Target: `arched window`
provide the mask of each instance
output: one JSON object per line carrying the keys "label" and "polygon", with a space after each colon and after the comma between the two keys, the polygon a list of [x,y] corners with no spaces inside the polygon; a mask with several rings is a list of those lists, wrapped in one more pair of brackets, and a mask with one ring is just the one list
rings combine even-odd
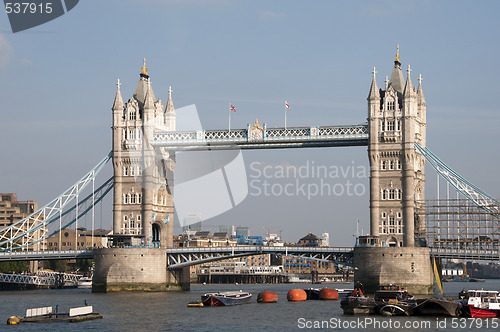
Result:
{"label": "arched window", "polygon": [[136,204],[136,195],[134,194],[129,194],[130,196],[130,203],[132,204]]}
{"label": "arched window", "polygon": [[387,191],[386,190],[382,190],[382,200],[386,200],[387,198]]}
{"label": "arched window", "polygon": [[384,170],[386,169],[386,161],[384,160],[382,160],[381,165],[381,169]]}
{"label": "arched window", "polygon": [[397,192],[397,199],[400,200],[402,199],[402,191],[400,188]]}
{"label": "arched window", "polygon": [[395,164],[394,160],[390,160],[389,163],[389,168],[390,170],[394,170],[394,164]]}
{"label": "arched window", "polygon": [[128,176],[129,172],[128,174],[128,168],[129,167],[125,166],[123,168],[123,174],[124,176]]}
{"label": "arched window", "polygon": [[[142,194],[138,194],[137,201],[138,204],[142,204]],[[139,216],[138,217],[139,219]]]}
{"label": "arched window", "polygon": [[133,166],[131,167],[130,168],[130,174],[131,176],[135,176],[136,175],[135,172],[135,167]]}
{"label": "arched window", "polygon": [[124,204],[129,204],[129,198],[128,194],[124,194],[123,197],[124,195]]}

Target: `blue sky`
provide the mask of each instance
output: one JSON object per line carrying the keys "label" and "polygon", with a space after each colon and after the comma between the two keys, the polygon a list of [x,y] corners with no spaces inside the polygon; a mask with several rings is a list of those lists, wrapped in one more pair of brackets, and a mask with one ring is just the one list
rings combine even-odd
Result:
{"label": "blue sky", "polygon": [[[176,109],[195,103],[205,129],[227,128],[227,106],[230,101],[239,110],[231,117],[232,127],[242,128],[258,119],[270,127],[283,126],[285,98],[293,109],[287,113],[288,126],[340,125],[365,123],[367,115],[366,98],[369,90],[373,67],[377,67],[379,87],[392,70],[396,45],[400,44],[400,55],[403,68],[411,64],[413,85],[421,73],[428,107],[427,146],[443,160],[469,180],[494,196],[500,197],[499,112],[500,70],[497,62],[500,53],[498,13],[499,2],[445,1],[237,1],[84,0],[64,16],[36,28],[12,34],[6,14],[0,14],[0,151],[0,192],[17,192],[20,199],[35,199],[42,205],[54,198],[96,164],[111,148],[111,108],[116,89],[115,82],[120,77],[124,99],[131,98],[145,56],[155,95],[165,102],[171,84]],[[207,223],[249,225],[256,236],[268,232],[262,227],[273,226],[272,233],[283,229],[284,238],[293,242],[310,231],[314,233],[329,232],[334,245],[351,245],[357,218],[364,230],[368,231],[368,194],[357,197],[278,197],[250,196],[236,208]],[[349,148],[243,152],[248,172],[252,172],[250,165],[291,165],[298,167],[314,161],[315,165],[368,167],[366,147]],[[427,198],[435,197],[435,174],[428,165]],[[368,179],[355,178],[355,182],[368,186]]]}

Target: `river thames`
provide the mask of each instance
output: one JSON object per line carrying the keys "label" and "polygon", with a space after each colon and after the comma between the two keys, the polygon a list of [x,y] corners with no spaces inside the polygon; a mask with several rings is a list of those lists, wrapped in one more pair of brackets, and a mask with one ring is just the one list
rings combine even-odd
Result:
{"label": "river thames", "polygon": [[[1,324],[0,331],[183,331],[275,331],[308,330],[319,326],[326,330],[359,331],[363,330],[380,331],[396,331],[404,329],[411,331],[451,331],[462,330],[499,331],[500,318],[485,319],[429,317],[344,316],[339,301],[321,301],[287,302],[286,295],[290,289],[311,287],[311,284],[284,284],[204,285],[192,284],[190,292],[148,293],[130,292],[101,294],[81,289],[18,291],[0,291]],[[7,317],[14,315],[23,317],[27,308],[31,308],[58,305],[58,312],[66,311],[71,307],[83,306],[86,302],[105,317],[101,320],[73,323],[64,322],[12,325],[6,325]],[[250,304],[226,307],[187,307],[188,302],[198,300],[203,293],[212,291],[241,290],[253,292],[253,300]],[[463,288],[474,289],[481,288],[495,290],[500,290],[500,279],[477,283],[444,283],[444,295],[456,297]],[[279,302],[272,304],[260,304],[256,302],[257,294],[265,289],[278,292]],[[352,284],[325,284],[313,286],[335,288],[352,288]]]}

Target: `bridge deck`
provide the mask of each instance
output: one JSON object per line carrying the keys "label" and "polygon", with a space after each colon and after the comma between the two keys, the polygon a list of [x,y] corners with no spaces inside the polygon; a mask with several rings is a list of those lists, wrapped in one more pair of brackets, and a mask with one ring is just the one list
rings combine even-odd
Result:
{"label": "bridge deck", "polygon": [[346,146],[364,146],[368,144],[369,131],[367,125],[332,126],[316,127],[269,128],[263,126],[255,125],[246,129],[191,131],[159,132],[154,133],[152,145],[156,147],[161,147],[171,150],[187,151],[210,150],[255,149],[313,147]]}

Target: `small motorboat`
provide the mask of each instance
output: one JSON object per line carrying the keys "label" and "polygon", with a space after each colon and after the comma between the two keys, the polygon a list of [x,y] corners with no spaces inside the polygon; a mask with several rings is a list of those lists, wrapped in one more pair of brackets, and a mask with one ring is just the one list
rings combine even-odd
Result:
{"label": "small motorboat", "polygon": [[79,279],[78,280],[76,286],[77,288],[82,289],[91,289],[92,287],[92,277],[83,277]]}
{"label": "small motorboat", "polygon": [[354,290],[355,289],[336,289],[338,293],[340,299],[347,298],[349,296],[351,296]]}
{"label": "small motorboat", "polygon": [[477,317],[481,318],[500,317],[500,296],[491,295],[487,296],[480,297],[480,302],[475,301],[474,306],[469,306],[470,312],[471,317],[475,318]]}
{"label": "small motorboat", "polygon": [[223,306],[236,305],[250,303],[252,297],[252,293],[245,292],[241,291],[233,291],[221,292],[207,293],[201,296],[201,301],[204,306]]}

